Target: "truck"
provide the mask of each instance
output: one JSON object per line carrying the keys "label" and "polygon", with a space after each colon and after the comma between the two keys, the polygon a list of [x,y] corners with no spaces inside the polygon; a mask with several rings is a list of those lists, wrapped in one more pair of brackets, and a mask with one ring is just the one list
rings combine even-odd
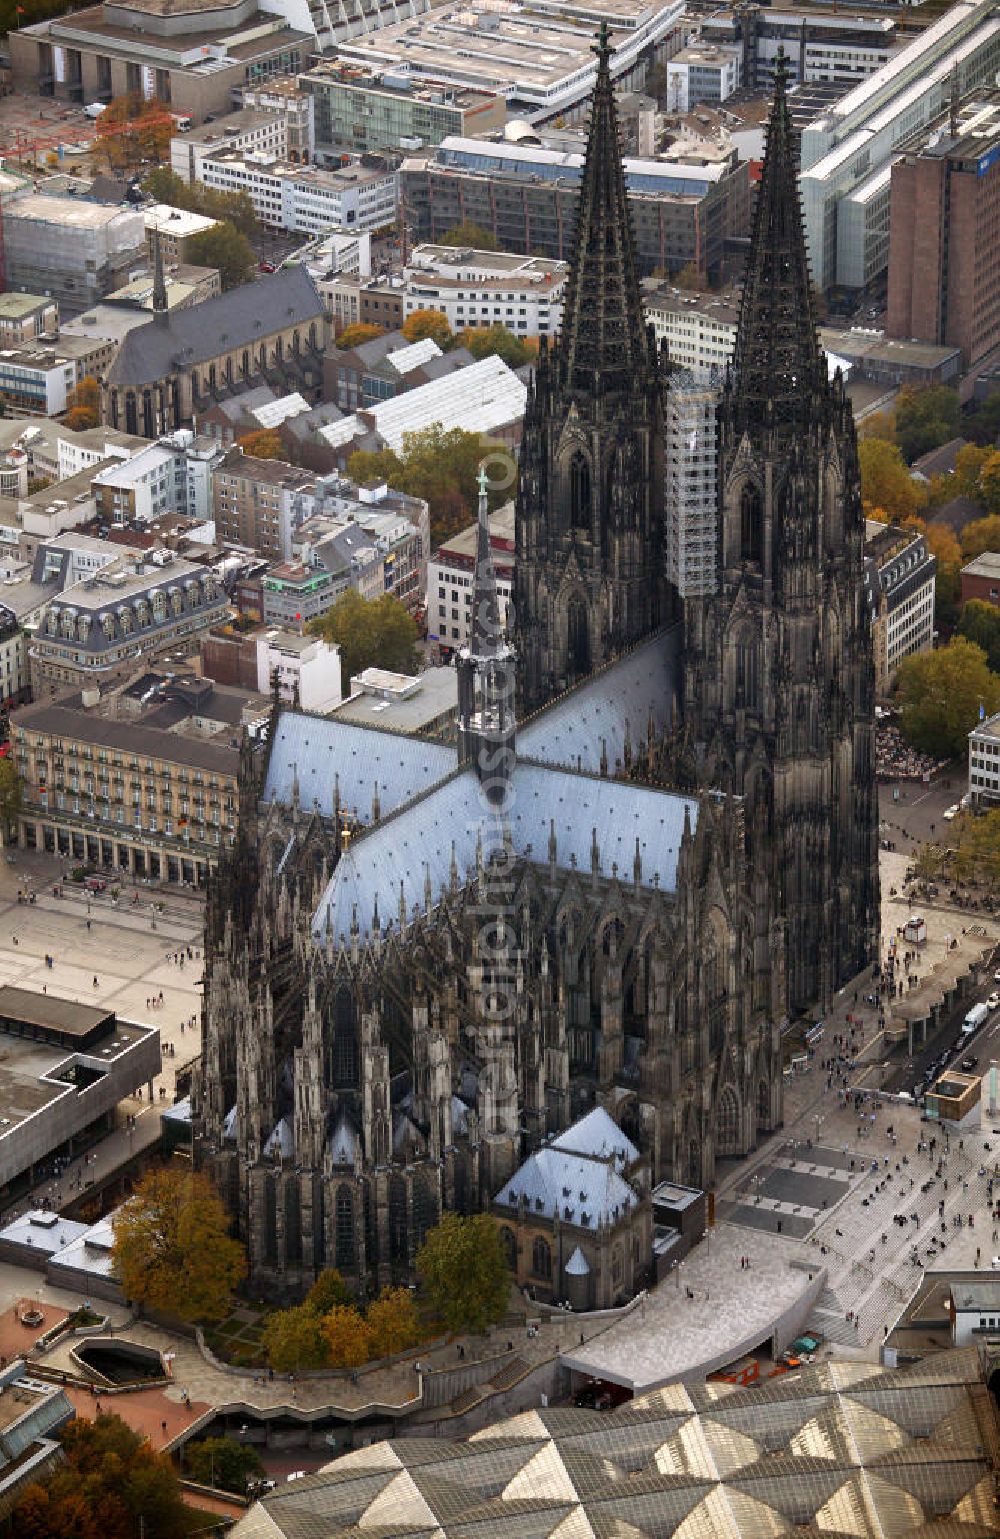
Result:
{"label": "truck", "polygon": [[970,1036],[981,1027],[988,1017],[988,1006],[984,1003],[978,1003],[969,1010],[963,1021],[962,1030],[963,1035]]}

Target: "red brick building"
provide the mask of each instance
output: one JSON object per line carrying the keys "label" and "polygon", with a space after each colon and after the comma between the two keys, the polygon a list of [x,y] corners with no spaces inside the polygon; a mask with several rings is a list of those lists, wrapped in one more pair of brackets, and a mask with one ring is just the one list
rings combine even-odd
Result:
{"label": "red brick building", "polygon": [[962,568],[960,576],[961,586],[961,600],[963,604],[972,598],[1000,607],[1000,554],[993,552],[985,552]]}
{"label": "red brick building", "polygon": [[891,184],[887,335],[900,340],[916,339],[960,347],[967,367],[1000,345],[1000,93],[980,93],[962,106],[954,135],[946,122],[920,150],[903,155],[892,167]]}

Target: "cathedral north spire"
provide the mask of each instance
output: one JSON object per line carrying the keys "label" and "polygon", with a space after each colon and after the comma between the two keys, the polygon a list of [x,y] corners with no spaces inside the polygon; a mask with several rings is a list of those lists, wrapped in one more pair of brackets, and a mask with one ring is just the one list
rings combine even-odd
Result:
{"label": "cathedral north spire", "polygon": [[633,232],[626,194],[617,113],[610,69],[611,48],[606,23],[602,23],[595,51],[598,63],[579,206],[574,254],[565,293],[559,349],[562,364],[561,381],[566,389],[597,394],[629,391],[647,364],[647,347],[636,265]]}
{"label": "cathedral north spire", "polygon": [[780,50],[776,60],[774,101],[767,131],[765,156],[755,206],[751,244],[745,272],[737,335],[729,385],[741,428],[772,422],[777,426],[797,427],[809,416],[815,390],[826,385],[826,367],[817,337],[813,298],[798,191],[798,137],[792,125],[786,89],[786,60]]}

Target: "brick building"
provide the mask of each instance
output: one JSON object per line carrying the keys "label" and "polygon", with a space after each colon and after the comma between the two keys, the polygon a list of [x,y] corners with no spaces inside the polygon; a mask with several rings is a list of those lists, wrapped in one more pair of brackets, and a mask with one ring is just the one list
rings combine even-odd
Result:
{"label": "brick building", "polygon": [[1000,345],[1000,92],[979,93],[963,106],[960,118],[934,133],[920,150],[903,156],[892,168],[891,185],[887,336],[904,340],[915,338],[960,347],[967,368]]}
{"label": "brick building", "polygon": [[972,598],[990,604],[996,607],[1000,606],[1000,553],[987,551],[983,553],[963,567],[960,575],[961,587],[961,600],[963,604]]}

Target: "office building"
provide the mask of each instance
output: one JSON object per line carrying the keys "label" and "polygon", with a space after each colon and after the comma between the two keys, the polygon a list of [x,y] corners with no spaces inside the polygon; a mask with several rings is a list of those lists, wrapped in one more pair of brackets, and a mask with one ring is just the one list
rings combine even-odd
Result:
{"label": "office building", "polygon": [[0,295],[0,345],[4,348],[22,346],[43,335],[57,335],[59,326],[59,314],[58,303],[50,297],[27,293],[7,292]]}
{"label": "office building", "polygon": [[202,181],[202,167],[205,160],[223,150],[243,154],[252,153],[283,160],[292,158],[289,152],[287,119],[277,111],[244,108],[175,136],[170,140],[170,168],[190,186]]}
{"label": "office building", "polygon": [[[19,88],[69,102],[88,103],[131,95],[161,102],[166,110],[201,124],[207,115],[228,112],[241,89],[301,70],[315,44],[315,33],[291,26],[280,5],[271,13],[258,8],[257,0],[213,0],[210,8],[199,12],[166,0],[110,0],[18,29],[9,47],[12,78]],[[303,22],[309,13],[304,5],[295,12]]]}
{"label": "office building", "polygon": [[911,135],[930,124],[947,106],[956,88],[960,97],[994,80],[1000,67],[1000,19],[993,0],[962,0],[944,13],[875,72],[838,99],[802,128],[800,185],[812,279],[820,290],[835,285],[861,290],[884,272],[889,259],[889,219],[892,164]]}
{"label": "office building", "polygon": [[299,631],[311,620],[325,613],[348,585],[342,571],[334,572],[322,567],[307,566],[299,561],[288,561],[269,568],[262,578],[262,617],[266,626]]}
{"label": "office building", "polygon": [[0,349],[0,395],[11,410],[20,414],[36,414],[46,417],[57,416],[66,410],[69,398],[80,377],[76,356],[71,355],[71,347],[57,343],[46,347],[37,342],[26,346]]}
{"label": "office building", "polygon": [[406,65],[388,69],[349,64],[339,59],[320,63],[300,78],[302,87],[310,93],[314,108],[316,157],[321,163],[328,157],[339,159],[343,152],[356,153],[410,150],[436,145],[449,135],[474,135],[504,128],[507,112],[503,96],[414,77]]}
{"label": "office building", "polygon": [[337,57],[345,63],[405,76],[416,82],[436,82],[505,99],[510,115],[534,122],[585,117],[596,69],[592,48],[594,36],[603,20],[608,26],[612,51],[612,73],[619,88],[642,89],[648,65],[655,57],[667,57],[681,46],[684,0],[617,0],[610,12],[596,0],[531,0],[530,10],[499,9],[484,0],[450,0],[417,17],[340,44]]}
{"label": "office building", "polygon": [[324,275],[309,264],[314,274],[317,290],[322,297],[330,315],[335,336],[348,327],[358,323],[377,325],[387,332],[397,332],[403,323],[405,300],[404,283],[399,275],[382,278],[370,277],[348,271]]}
{"label": "office building", "polygon": [[435,310],[445,315],[453,331],[501,325],[521,338],[556,334],[562,315],[562,296],[569,264],[546,258],[423,244],[414,248],[404,275],[403,315],[408,316],[416,310]]}
{"label": "office building", "polygon": [[34,693],[50,686],[83,687],[121,678],[141,657],[147,662],[223,620],[229,613],[228,601],[215,574],[209,569],[175,557],[167,550],[155,549],[146,554],[114,559],[92,575],[60,591],[48,605],[29,646]]}
{"label": "office building", "polygon": [[892,166],[888,279],[887,335],[902,339],[916,338],[960,348],[965,368],[1000,346],[1000,92],[975,92],[934,131],[920,149],[905,154]]}
{"label": "office building", "polygon": [[672,362],[704,381],[719,375],[731,358],[736,338],[738,315],[738,296],[734,294],[693,293],[673,288],[665,288],[648,294],[644,298],[645,314],[658,339],[666,340]]}
{"label": "office building", "polygon": [[382,481],[359,486],[335,474],[316,479],[312,514],[297,528],[293,540],[293,555],[307,565],[328,571],[336,582],[337,597],[349,585],[363,597],[371,601],[390,594],[413,613],[424,604],[430,535],[429,510],[425,501],[391,489]]}
{"label": "office building", "polygon": [[224,452],[217,443],[202,436],[196,437],[188,428],[180,430],[145,447],[122,463],[102,470],[94,478],[92,484],[97,515],[109,525],[147,524],[167,513],[176,513],[193,519],[204,520],[212,517],[212,475]]}
{"label": "office building", "polygon": [[[477,526],[472,524],[444,542],[433,552],[427,565],[427,620],[428,640],[436,643],[444,656],[450,656],[469,642],[472,628]],[[496,578],[499,620],[505,627],[513,584],[515,551],[514,504],[508,502],[489,517],[489,541]]]}
{"label": "office building", "polygon": [[155,237],[159,236],[161,259],[164,265],[182,263],[188,261],[190,241],[196,236],[216,227],[220,221],[197,213],[162,204],[147,206],[142,211],[145,225],[147,257],[151,264],[155,262]]}
{"label": "office building", "polygon": [[252,201],[256,215],[267,226],[316,235],[332,228],[378,230],[394,224],[398,216],[399,183],[397,171],[389,170],[382,159],[374,167],[357,162],[334,171],[291,165],[258,152],[221,150],[201,161],[201,179],[205,186],[223,192],[244,192]]}
{"label": "office building", "polygon": [[703,42],[689,44],[671,57],[666,66],[667,75],[666,106],[672,114],[685,114],[698,104],[720,105],[737,90],[742,81],[742,48]]}
{"label": "office building", "polygon": [[[434,151],[406,157],[401,168],[401,196],[406,219],[415,240],[438,242],[456,225],[467,220],[487,230],[500,249],[565,260],[571,257],[584,160],[582,139],[562,132],[547,139],[542,130],[530,142],[450,137]],[[721,280],[731,239],[747,235],[749,215],[748,167],[732,145],[700,143],[693,149],[682,140],[655,158],[625,157],[624,169],[640,274],[673,273],[692,265],[706,283]]]}
{"label": "office building", "polygon": [[57,302],[61,317],[76,316],[123,282],[144,263],[145,229],[141,210],[101,204],[77,197],[59,197],[30,193],[7,203],[4,209],[4,249],[8,287],[42,290]]}
{"label": "office building", "polygon": [[[65,1455],[57,1433],[75,1416],[75,1410],[64,1388],[38,1378],[24,1360],[17,1358],[0,1368],[0,1519],[8,1519],[27,1487],[36,1482],[43,1482],[63,1464]],[[59,1217],[48,1209],[31,1215],[39,1221],[34,1235],[47,1235],[60,1224]],[[43,1308],[46,1326],[51,1318]]]}
{"label": "office building", "polygon": [[898,664],[906,657],[933,649],[936,559],[927,548],[924,533],[867,520],[865,539],[865,589],[873,635],[876,694],[884,699],[894,686]]}
{"label": "office building", "polygon": [[698,42],[738,46],[741,52],[743,85],[754,94],[772,89],[775,61],[779,48],[786,59],[791,80],[799,84],[833,85],[848,89],[887,63],[898,45],[900,28],[893,16],[807,5],[790,9],[748,4],[698,17],[695,38]]}
{"label": "office building", "polygon": [[1000,805],[1000,712],[979,722],[969,734],[969,757],[968,786],[971,805],[976,809],[987,809]]}
{"label": "office building", "polygon": [[716,591],[718,552],[717,414],[720,393],[715,386],[699,381],[693,374],[674,374],[667,397],[664,426],[664,526],[667,577],[682,598],[711,595]]}
{"label": "office building", "polygon": [[25,793],[18,823],[20,847],[55,853],[108,870],[123,870],[127,876],[202,886],[221,849],[232,842],[235,827],[241,732],[264,717],[268,700],[254,691],[228,689],[201,678],[148,672],[91,705],[79,698],[32,705],[15,714],[10,734]]}
{"label": "office building", "polygon": [[342,693],[340,647],[317,637],[311,637],[280,629],[272,628],[256,636],[253,641],[256,665],[256,687],[260,693],[274,693],[276,684],[279,698],[286,704],[296,703],[303,711],[324,714],[340,704]]}
{"label": "office building", "polygon": [[217,460],[212,478],[213,513],[218,539],[242,546],[274,561],[286,561],[291,558],[293,534],[297,526],[312,511],[315,477],[280,460],[255,458],[234,447]]}

